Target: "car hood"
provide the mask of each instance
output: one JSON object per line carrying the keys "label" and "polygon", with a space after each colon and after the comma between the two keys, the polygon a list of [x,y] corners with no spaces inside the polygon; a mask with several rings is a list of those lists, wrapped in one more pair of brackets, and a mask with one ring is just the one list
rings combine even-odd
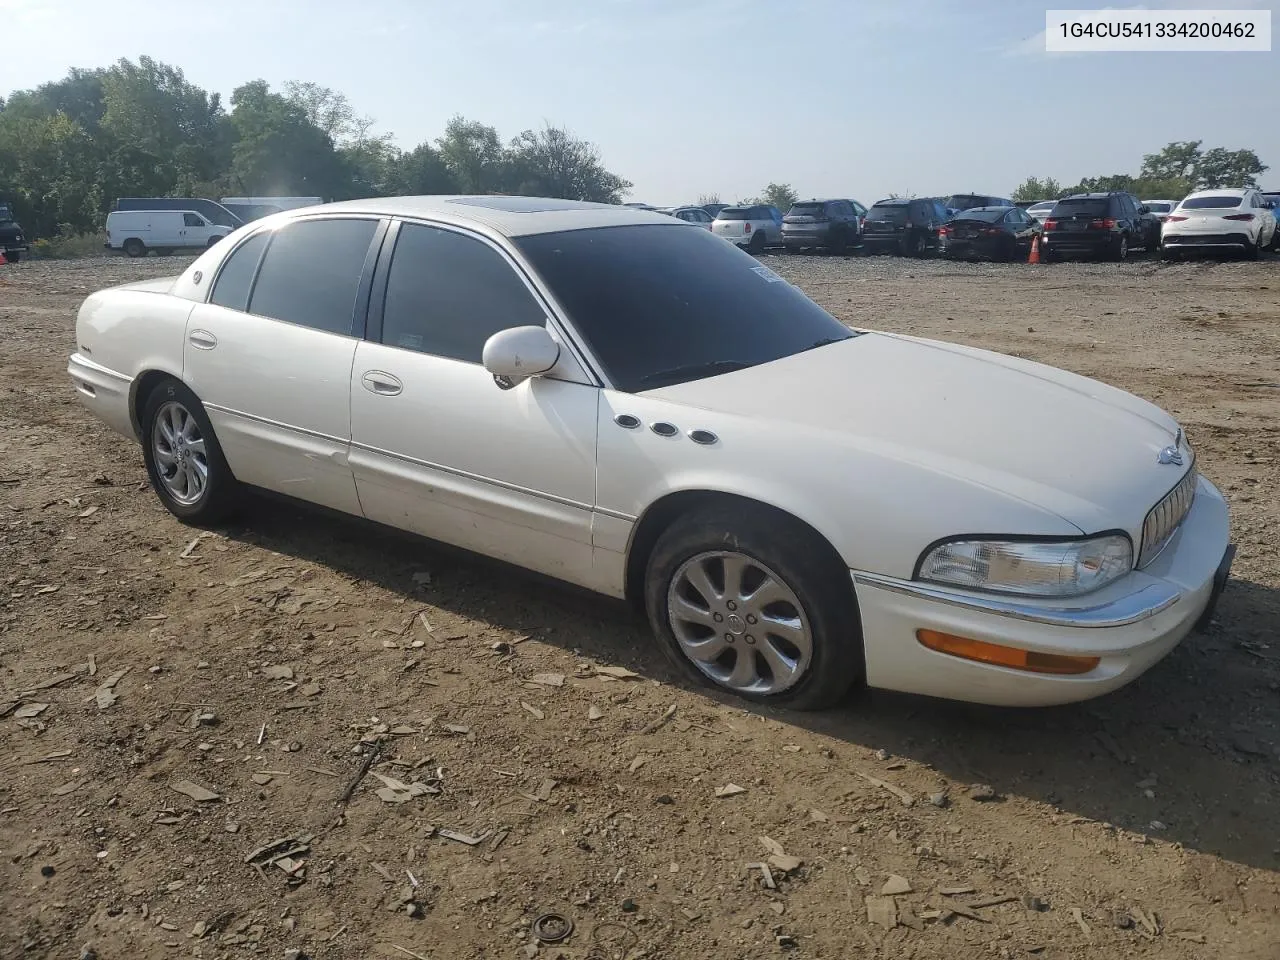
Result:
{"label": "car hood", "polygon": [[[818,468],[824,445],[845,445],[979,484],[1053,513],[1087,533],[1119,528],[1138,536],[1147,511],[1178,482],[1186,468],[1159,464],[1158,451],[1175,442],[1179,426],[1166,412],[1136,396],[1066,371],[983,350],[900,335],[873,332],[756,367],[651,391],[645,395],[759,422],[768,433],[811,440],[794,455],[799,469]],[[856,496],[856,478],[850,477],[850,496]]]}

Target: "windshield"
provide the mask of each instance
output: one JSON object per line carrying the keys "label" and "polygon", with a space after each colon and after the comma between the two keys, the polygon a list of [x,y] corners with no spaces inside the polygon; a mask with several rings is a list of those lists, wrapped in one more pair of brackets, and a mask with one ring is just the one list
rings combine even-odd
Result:
{"label": "windshield", "polygon": [[1108,200],[1104,198],[1097,199],[1071,199],[1060,201],[1055,207],[1053,213],[1055,217],[1104,217],[1108,214],[1109,204]]}
{"label": "windshield", "polygon": [[866,220],[877,221],[888,221],[897,223],[906,222],[908,211],[907,205],[903,205],[872,206],[866,216]]}
{"label": "windshield", "polygon": [[1211,195],[1207,196],[1186,198],[1181,204],[1181,209],[1224,209],[1240,207],[1244,201],[1241,197],[1229,195]]}
{"label": "windshield", "polygon": [[1002,208],[1000,209],[974,209],[966,210],[958,214],[955,219],[960,220],[969,220],[993,223],[1000,221],[1007,215],[1008,209]]}
{"label": "windshield", "polygon": [[618,390],[638,392],[779,359],[830,341],[847,339],[856,335],[792,285],[747,254],[706,231],[674,225],[640,224],[524,236],[515,243],[540,274]]}
{"label": "windshield", "polygon": [[825,207],[823,203],[796,203],[789,211],[788,216],[822,217],[825,216]]}

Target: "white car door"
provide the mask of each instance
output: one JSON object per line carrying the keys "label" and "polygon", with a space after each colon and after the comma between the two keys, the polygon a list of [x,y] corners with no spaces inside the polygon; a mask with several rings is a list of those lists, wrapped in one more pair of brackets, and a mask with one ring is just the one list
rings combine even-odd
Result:
{"label": "white car door", "polygon": [[212,225],[199,213],[183,212],[182,238],[184,247],[205,247],[213,233]]}
{"label": "white car door", "polygon": [[504,391],[480,363],[484,343],[493,333],[515,326],[548,324],[549,311],[509,254],[489,239],[457,229],[404,221],[393,227],[385,246],[394,252],[380,265],[371,303],[369,334],[357,347],[351,378],[352,443],[350,461],[366,517],[590,587],[595,584],[591,538],[595,483],[596,422],[600,391],[566,351],[550,376],[532,378]]}
{"label": "white car door", "polygon": [[357,515],[361,513],[348,458],[350,435],[350,377],[376,253],[385,225],[375,217],[329,217],[295,221],[272,231],[258,231],[236,247],[213,280],[210,301],[196,306],[188,319],[183,378],[204,404],[233,474],[243,482]]}

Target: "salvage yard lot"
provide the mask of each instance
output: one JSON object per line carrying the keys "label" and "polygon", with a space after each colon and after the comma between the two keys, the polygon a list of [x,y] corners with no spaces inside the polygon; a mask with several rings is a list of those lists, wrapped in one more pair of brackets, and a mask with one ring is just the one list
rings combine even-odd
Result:
{"label": "salvage yard lot", "polygon": [[[187,260],[32,262],[0,269],[0,892],[0,957],[75,957],[86,944],[101,958],[280,956],[289,948],[315,959],[524,957],[536,917],[554,911],[573,920],[574,933],[541,957],[827,957],[1170,957],[1274,960],[1280,953],[1280,397],[1280,263],[976,265],[896,259],[762,257],[845,322],[993,348],[1099,378],[1155,401],[1182,421],[1206,473],[1229,497],[1239,554],[1215,623],[1132,686],[1099,701],[1043,711],[1003,711],[871,693],[825,715],[757,711],[675,682],[640,622],[619,605],[391,532],[265,500],[213,536],[179,525],[147,490],[140,452],[82,411],[64,374],[78,302],[97,287],[178,272]],[[345,805],[338,801],[362,769],[362,739],[382,748]],[[284,837],[291,841],[248,862],[251,852]]]}

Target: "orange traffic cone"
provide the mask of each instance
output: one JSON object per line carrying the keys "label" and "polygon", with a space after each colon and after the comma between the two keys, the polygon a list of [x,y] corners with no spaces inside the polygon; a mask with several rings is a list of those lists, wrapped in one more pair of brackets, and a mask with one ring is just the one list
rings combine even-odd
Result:
{"label": "orange traffic cone", "polygon": [[0,265],[4,265],[8,263],[8,262],[2,250],[0,250]]}
{"label": "orange traffic cone", "polygon": [[1041,260],[1040,255],[1039,234],[1033,237],[1028,263],[1031,264],[1040,264]]}

